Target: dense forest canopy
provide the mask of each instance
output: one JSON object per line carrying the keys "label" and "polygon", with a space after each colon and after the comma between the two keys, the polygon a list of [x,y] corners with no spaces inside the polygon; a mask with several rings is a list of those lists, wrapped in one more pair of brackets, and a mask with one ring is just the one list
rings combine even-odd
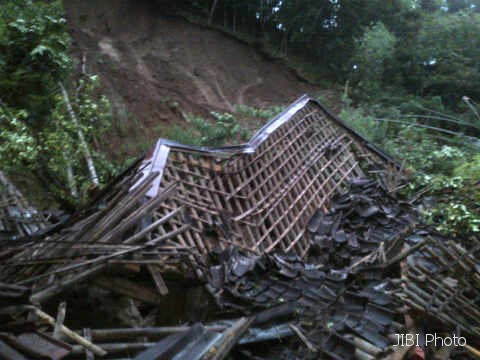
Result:
{"label": "dense forest canopy", "polygon": [[[416,176],[408,190],[412,192],[427,188],[431,195],[443,194],[436,207],[424,214],[453,232],[480,231],[479,199],[480,163],[479,155],[480,117],[476,102],[480,97],[480,0],[201,0],[142,0],[168,14],[184,17],[194,22],[221,30],[245,41],[270,56],[283,59],[301,74],[325,87],[342,86],[341,116],[367,137],[406,162]],[[58,1],[0,0],[0,169],[32,179],[67,209],[83,203],[86,189],[103,185],[119,166],[110,161],[99,139],[112,123],[109,100],[102,93],[99,77],[84,67],[81,60],[72,58],[62,3]],[[187,131],[173,127],[168,134],[186,136],[201,135],[202,141],[220,143],[227,137],[246,133],[233,114],[214,113],[210,120],[187,116],[191,128]],[[271,113],[243,107],[243,111],[254,115]]]}
{"label": "dense forest canopy", "polygon": [[[362,99],[376,97],[375,88],[386,88],[421,97],[440,97],[445,106],[458,110],[463,95],[478,99],[480,45],[479,29],[480,23],[480,0],[391,0],[387,1],[369,0],[331,0],[325,1],[303,0],[235,0],[185,1],[174,2],[177,8],[228,31],[244,34],[254,43],[273,48],[282,55],[298,57],[316,66],[321,73],[341,81],[350,80],[352,86],[357,87],[358,97]],[[158,0],[159,7],[170,2]]]}

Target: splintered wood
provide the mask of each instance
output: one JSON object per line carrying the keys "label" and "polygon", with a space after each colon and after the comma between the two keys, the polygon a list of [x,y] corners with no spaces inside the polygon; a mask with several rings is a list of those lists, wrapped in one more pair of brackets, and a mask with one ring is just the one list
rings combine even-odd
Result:
{"label": "splintered wood", "polygon": [[[152,221],[151,212],[175,192],[175,185],[171,186],[160,193],[154,198],[145,201],[145,194],[151,187],[151,183],[156,177],[156,173],[151,173],[134,191],[129,191],[132,182],[137,177],[134,173],[128,176],[128,181],[120,181],[112,187],[99,203],[100,205],[92,207],[78,219],[74,217],[71,224],[65,224],[54,233],[41,240],[22,242],[11,247],[7,255],[1,259],[0,272],[2,281],[12,284],[31,286],[33,290],[29,300],[35,303],[40,303],[54,296],[76,283],[84,281],[102,272],[109,266],[120,260],[128,264],[148,262],[168,264],[170,255],[177,259],[182,256],[183,249],[170,246],[169,240],[177,236],[189,227],[188,221],[172,231],[161,231],[156,227],[149,226],[150,223],[161,224],[181,215],[180,211]],[[142,292],[140,287],[123,283],[119,284],[108,279],[102,285],[114,283],[118,287],[122,286],[123,291],[156,300],[156,294],[152,294],[147,290]],[[99,282],[105,277],[98,277]]]}

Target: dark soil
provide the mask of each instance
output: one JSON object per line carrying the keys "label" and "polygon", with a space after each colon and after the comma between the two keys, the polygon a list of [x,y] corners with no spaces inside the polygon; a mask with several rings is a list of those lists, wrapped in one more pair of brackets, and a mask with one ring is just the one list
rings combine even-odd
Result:
{"label": "dark soil", "polygon": [[112,135],[113,152],[118,156],[132,155],[161,135],[166,126],[173,124],[183,124],[185,113],[194,113],[208,116],[209,111],[231,111],[234,104],[244,104],[258,107],[276,104],[286,104],[306,92],[316,92],[315,87],[302,80],[290,69],[279,62],[268,59],[251,47],[223,33],[190,23],[182,18],[164,15],[164,10],[154,2],[145,0],[68,0],[64,2],[71,34],[74,40],[74,52],[79,60],[86,54],[87,72],[99,74],[106,91],[114,105],[116,135]]}

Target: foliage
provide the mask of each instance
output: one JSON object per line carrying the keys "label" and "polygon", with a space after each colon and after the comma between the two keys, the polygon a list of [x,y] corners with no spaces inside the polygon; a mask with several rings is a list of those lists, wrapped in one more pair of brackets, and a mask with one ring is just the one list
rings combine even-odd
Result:
{"label": "foliage", "polygon": [[473,182],[480,180],[480,155],[474,155],[471,161],[467,162],[456,167],[454,171],[454,175],[459,176],[461,176],[466,179]]}
{"label": "foliage", "polygon": [[416,51],[413,55],[416,61],[423,64],[423,79],[418,90],[423,94],[440,95],[446,104],[452,107],[457,106],[462,96],[467,95],[474,98],[480,98],[480,70],[477,62],[480,57],[480,39],[477,35],[480,31],[480,13],[458,12],[457,13],[425,16],[424,24],[418,35]]}
{"label": "foliage", "polygon": [[[4,0],[0,12],[0,163],[3,170],[34,179],[60,204],[68,209],[81,203],[91,180],[84,175],[86,171],[85,156],[79,143],[79,133],[83,134],[89,147],[101,181],[105,181],[116,168],[102,154],[99,139],[111,123],[108,99],[99,92],[99,82],[97,77],[85,75],[75,76],[73,62],[68,53],[70,40],[66,28],[60,1],[45,2],[28,0]],[[75,122],[67,110],[66,102],[60,91],[61,83],[70,89],[70,100],[77,119]],[[81,190],[75,198],[71,196],[75,185]],[[72,170],[74,176],[73,183],[68,176],[68,169]]]}
{"label": "foliage", "polygon": [[28,116],[27,112],[23,110],[17,111],[14,115],[11,110],[10,110],[3,106],[0,110],[0,122],[2,125],[2,130],[0,133],[0,161],[4,169],[13,168],[29,167],[34,159],[38,158],[38,153],[40,149],[36,146],[35,141],[31,135],[29,129],[25,124],[25,120]]}
{"label": "foliage", "polygon": [[[405,195],[409,197],[421,193],[433,200],[433,206],[423,207],[423,213],[426,221],[436,225],[439,230],[459,236],[480,232],[480,170],[480,157],[477,149],[465,146],[469,140],[459,134],[457,139],[453,137],[447,138],[438,138],[430,129],[417,127],[419,118],[409,118],[410,123],[389,123],[383,122],[376,116],[375,107],[357,107],[346,106],[342,111],[341,117],[354,127],[358,131],[384,149],[394,157],[405,162],[408,172],[412,173],[412,180],[403,191]],[[382,116],[392,118],[401,117],[403,113],[392,107],[390,117],[384,112]],[[456,119],[457,122],[465,119]]]}
{"label": "foliage", "polygon": [[[49,151],[53,153],[51,157],[51,166],[65,178],[63,170],[67,164],[66,159],[72,167],[77,181],[85,190],[90,184],[90,180],[85,169],[84,155],[79,145],[78,130],[82,131],[90,147],[98,172],[100,182],[105,183],[117,170],[116,166],[107,160],[101,149],[101,139],[111,127],[111,112],[110,103],[106,96],[100,92],[100,82],[96,75],[82,77],[79,81],[75,93],[75,98],[72,105],[79,122],[78,126],[72,121],[66,107],[65,100],[60,94],[56,94],[56,106],[51,115],[51,119],[56,126],[49,131],[45,131],[47,138],[45,143]],[[56,144],[62,144],[62,148],[55,149]]]}
{"label": "foliage", "polygon": [[266,120],[270,119],[274,117],[283,110],[283,106],[276,105],[264,108],[257,108],[245,105],[235,105],[234,107],[235,113],[239,116],[247,117],[255,119],[262,119]]}
{"label": "foliage", "polygon": [[480,233],[480,218],[477,213],[472,212],[464,203],[452,202],[450,203],[442,203],[432,209],[426,210],[425,215],[428,221],[438,225],[437,228],[439,231],[448,232],[458,235],[462,235],[470,233]]}
{"label": "foliage", "polygon": [[206,119],[203,117],[190,114],[187,117],[187,127],[173,126],[164,129],[164,137],[181,143],[200,146],[217,146],[248,141],[254,130],[256,130],[268,120],[274,117],[283,110],[284,106],[273,106],[262,108],[258,108],[245,105],[234,105],[234,113],[210,112],[211,119]]}
{"label": "foliage", "polygon": [[211,112],[211,115],[216,119],[212,122],[208,121],[200,117],[190,117],[188,120],[195,130],[199,131],[199,144],[202,145],[215,146],[224,144],[226,141],[230,141],[233,139],[237,139],[244,140],[248,135],[248,131],[241,126],[234,115],[227,113]]}
{"label": "foliage", "polygon": [[60,3],[56,1],[49,3],[34,2],[26,0],[18,1],[3,1],[0,16],[0,95],[3,102],[14,108],[26,110],[30,116],[25,120],[38,129],[42,127],[48,120],[48,116],[54,105],[53,93],[57,87],[57,82],[63,79],[71,64],[67,51],[69,44],[69,38],[67,33]]}
{"label": "foliage", "polygon": [[377,144],[381,144],[386,137],[388,130],[388,123],[379,123],[374,116],[370,115],[362,108],[344,107],[340,113],[340,117],[350,124],[353,128],[369,139],[373,142]]}
{"label": "foliage", "polygon": [[371,94],[376,94],[379,92],[385,70],[388,65],[394,58],[394,52],[397,39],[394,34],[390,33],[383,23],[379,22],[374,25],[367,28],[360,39],[356,41],[352,64],[354,68],[353,75],[358,90],[363,91],[369,96]]}

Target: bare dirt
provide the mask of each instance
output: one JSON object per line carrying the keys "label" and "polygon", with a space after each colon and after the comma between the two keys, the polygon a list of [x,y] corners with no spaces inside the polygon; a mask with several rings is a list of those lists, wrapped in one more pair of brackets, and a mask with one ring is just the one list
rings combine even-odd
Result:
{"label": "bare dirt", "polygon": [[123,149],[122,153],[130,153],[138,148],[138,143],[146,143],[161,135],[166,126],[173,124],[183,124],[185,113],[194,113],[208,116],[209,111],[231,111],[234,104],[243,104],[259,107],[276,104],[286,104],[306,92],[316,92],[315,87],[299,78],[293,71],[281,63],[267,58],[251,47],[223,33],[191,23],[182,18],[164,15],[164,10],[153,1],[141,0],[65,0],[64,5],[76,55],[80,60],[85,53],[87,72],[100,74],[105,90],[114,104],[116,128],[123,137],[128,138],[129,149]]}

